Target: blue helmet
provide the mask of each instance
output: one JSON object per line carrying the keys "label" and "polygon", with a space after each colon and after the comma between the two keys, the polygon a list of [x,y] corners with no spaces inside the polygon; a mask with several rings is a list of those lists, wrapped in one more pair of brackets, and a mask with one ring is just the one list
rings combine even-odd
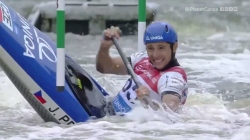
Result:
{"label": "blue helmet", "polygon": [[172,44],[173,44],[178,41],[178,39],[177,34],[175,30],[169,23],[165,22],[154,22],[147,26],[145,33],[144,31],[144,44],[150,43],[161,42],[166,42]]}

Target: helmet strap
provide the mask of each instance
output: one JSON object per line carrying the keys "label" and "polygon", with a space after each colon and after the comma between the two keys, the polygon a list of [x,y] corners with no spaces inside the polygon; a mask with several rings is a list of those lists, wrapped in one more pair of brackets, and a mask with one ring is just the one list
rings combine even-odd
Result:
{"label": "helmet strap", "polygon": [[175,58],[175,52],[173,52],[173,50],[174,44],[172,43],[170,43],[171,53],[171,58],[170,62],[174,60]]}

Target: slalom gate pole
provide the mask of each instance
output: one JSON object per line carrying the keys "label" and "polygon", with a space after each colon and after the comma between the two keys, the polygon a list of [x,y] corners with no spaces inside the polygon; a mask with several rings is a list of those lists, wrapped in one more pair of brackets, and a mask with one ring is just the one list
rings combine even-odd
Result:
{"label": "slalom gate pole", "polygon": [[146,0],[138,0],[138,51],[140,52],[145,50],[145,46],[143,40],[143,35],[146,28]]}
{"label": "slalom gate pole", "polygon": [[64,91],[65,81],[65,0],[57,0],[57,15],[56,19],[57,39],[57,57],[56,74],[56,85],[57,91],[61,92]]}

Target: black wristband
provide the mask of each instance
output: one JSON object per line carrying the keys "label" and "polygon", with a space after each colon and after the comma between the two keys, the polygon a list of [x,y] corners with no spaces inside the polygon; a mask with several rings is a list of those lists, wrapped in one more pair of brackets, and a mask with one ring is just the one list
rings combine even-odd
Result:
{"label": "black wristband", "polygon": [[176,96],[181,100],[181,96],[177,93],[172,91],[163,91],[165,92],[161,93],[161,101],[163,97],[163,96],[167,94],[175,95]]}

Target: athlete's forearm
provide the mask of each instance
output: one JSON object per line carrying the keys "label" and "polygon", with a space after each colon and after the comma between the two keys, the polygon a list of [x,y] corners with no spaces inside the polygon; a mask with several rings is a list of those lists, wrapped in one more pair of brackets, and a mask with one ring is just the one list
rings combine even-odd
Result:
{"label": "athlete's forearm", "polygon": [[96,59],[96,70],[101,73],[108,73],[109,71],[112,67],[113,66],[112,59],[109,53],[109,48],[105,48],[101,47],[100,48],[97,54]]}
{"label": "athlete's forearm", "polygon": [[173,94],[166,94],[162,96],[162,102],[166,104],[168,107],[174,111],[175,111],[179,108],[180,102],[180,101],[179,97]]}

